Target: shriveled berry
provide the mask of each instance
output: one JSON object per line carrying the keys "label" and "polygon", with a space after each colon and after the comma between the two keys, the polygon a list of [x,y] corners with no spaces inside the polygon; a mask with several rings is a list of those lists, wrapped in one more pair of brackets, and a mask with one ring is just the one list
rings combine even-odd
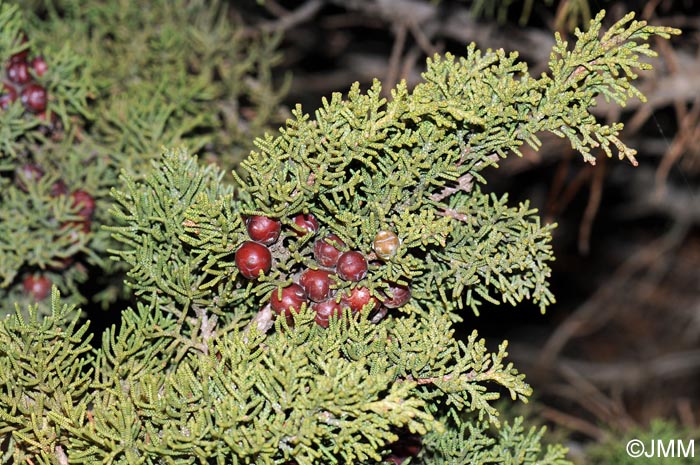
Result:
{"label": "shriveled berry", "polygon": [[278,240],[281,230],[281,222],[264,216],[251,216],[246,219],[246,225],[247,231],[251,239],[266,245],[271,245]]}
{"label": "shriveled berry", "polygon": [[55,263],[50,266],[51,270],[62,271],[67,269],[76,262],[72,256],[67,256],[69,257],[64,257],[55,259]]}
{"label": "shriveled berry", "polygon": [[384,260],[389,260],[395,255],[400,245],[400,241],[398,237],[393,231],[382,230],[376,233],[373,243],[373,249],[378,257]]}
{"label": "shriveled berry", "polygon": [[414,434],[402,435],[399,440],[389,445],[392,452],[385,460],[386,461],[396,465],[402,465],[408,458],[417,456],[420,452],[423,446],[420,436]]}
{"label": "shriveled berry", "polygon": [[245,278],[252,279],[258,278],[260,272],[267,273],[271,267],[272,257],[268,248],[263,245],[256,242],[246,241],[240,246],[235,255],[235,263],[240,272]]}
{"label": "shriveled berry", "polygon": [[42,77],[48,70],[48,65],[42,56],[37,56],[32,60],[31,65],[35,73],[38,77]]}
{"label": "shriveled berry", "polygon": [[316,241],[314,245],[314,257],[319,264],[326,267],[335,267],[342,252],[338,249],[345,248],[345,243],[335,234],[332,234]]}
{"label": "shriveled berry", "polygon": [[76,190],[70,194],[72,201],[72,205],[74,208],[78,207],[80,208],[77,214],[87,220],[91,219],[95,209],[95,202],[94,198],[90,194],[83,190]]}
{"label": "shriveled berry", "polygon": [[40,125],[39,130],[43,133],[41,134],[47,135],[51,133],[55,130],[61,127],[59,119],[55,113],[50,113],[46,111],[43,111],[36,115],[38,116],[36,117],[42,121],[41,127]]}
{"label": "shriveled berry", "polygon": [[368,269],[367,261],[361,253],[356,251],[349,251],[340,255],[337,264],[337,270],[338,274],[342,279],[356,282],[361,280],[366,276]]}
{"label": "shriveled berry", "polygon": [[277,289],[272,292],[270,303],[273,310],[279,315],[284,313],[288,317],[292,315],[292,312],[297,313],[301,310],[302,305],[307,301],[307,297],[303,288],[299,284],[293,283],[279,291]]}
{"label": "shriveled berry", "polygon": [[349,294],[344,295],[342,298],[342,302],[351,309],[353,313],[360,312],[367,304],[371,305],[368,309],[369,313],[376,308],[379,303],[378,299],[372,295],[369,289],[365,287],[359,287],[359,286],[352,289]]}
{"label": "shriveled berry", "polygon": [[28,192],[28,184],[33,184],[39,181],[43,177],[44,173],[43,169],[38,165],[34,163],[28,163],[22,165],[15,170],[15,183],[23,192]]}
{"label": "shriveled berry", "polygon": [[23,286],[25,293],[33,297],[34,301],[40,301],[46,298],[50,294],[52,284],[50,279],[43,275],[29,275],[23,279]]}
{"label": "shriveled berry", "polygon": [[8,78],[13,82],[22,85],[27,83],[31,80],[31,76],[29,73],[29,67],[25,61],[13,61],[7,66],[6,70]]}
{"label": "shriveled berry", "polygon": [[71,244],[75,245],[79,243],[81,238],[80,231],[84,233],[89,233],[91,229],[91,221],[70,221],[62,223],[59,230],[62,236],[67,236]]}
{"label": "shriveled berry", "polygon": [[47,101],[47,94],[45,89],[41,85],[32,83],[25,86],[21,94],[21,100],[26,109],[34,113],[40,113],[46,109]]}
{"label": "shriveled berry", "polygon": [[17,92],[15,88],[7,83],[3,83],[3,89],[1,94],[0,92],[0,108],[5,109],[9,107],[11,103],[17,100]]}
{"label": "shriveled berry", "polygon": [[299,214],[293,218],[294,223],[302,230],[296,232],[298,235],[303,236],[307,234],[314,234],[319,229],[319,225],[314,215],[310,214],[305,215],[303,214]]}
{"label": "shriveled berry", "polygon": [[330,286],[332,283],[331,277],[332,273],[324,270],[319,270],[307,269],[300,275],[299,283],[304,289],[311,300],[318,302],[325,300],[330,296],[331,292]]}
{"label": "shriveled berry", "polygon": [[385,298],[382,302],[383,305],[389,308],[397,308],[402,306],[408,302],[411,298],[411,291],[410,287],[397,284],[393,283],[389,283],[389,288]]}
{"label": "shriveled berry", "polygon": [[[10,62],[25,61],[26,61],[29,53],[29,49],[28,47],[10,57]],[[27,36],[23,34],[23,35],[20,41],[21,44],[25,44],[29,41],[28,40]]]}
{"label": "shriveled berry", "polygon": [[68,190],[68,189],[64,181],[59,179],[52,184],[50,189],[50,193],[52,197],[56,197],[58,196],[67,194]]}
{"label": "shriveled berry", "polygon": [[331,316],[342,317],[342,305],[333,299],[329,299],[321,302],[316,302],[312,304],[312,308],[315,312],[315,322],[320,326],[326,328],[328,327]]}

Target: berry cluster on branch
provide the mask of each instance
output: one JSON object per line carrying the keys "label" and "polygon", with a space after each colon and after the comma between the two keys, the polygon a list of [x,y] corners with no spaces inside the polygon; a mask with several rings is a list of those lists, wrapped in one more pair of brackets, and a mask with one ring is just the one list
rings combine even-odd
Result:
{"label": "berry cluster on branch", "polygon": [[[6,76],[7,80],[2,80],[3,88],[0,97],[0,109],[5,109],[19,97],[26,110],[45,118],[45,113],[48,98],[46,90],[43,86],[35,81],[35,77],[41,77],[48,71],[48,65],[42,56],[29,57],[30,50],[26,47],[24,50],[11,56],[9,62],[5,64]],[[23,39],[23,44],[27,43],[26,35]]]}
{"label": "berry cluster on branch", "polygon": [[[349,250],[345,243],[334,233],[316,239],[313,243],[313,260],[287,275],[293,279],[290,284],[273,291],[268,304],[275,313],[286,318],[289,325],[293,325],[293,314],[299,313],[305,305],[315,311],[315,322],[326,329],[332,316],[339,317],[348,309],[354,316],[363,310],[373,316],[375,322],[384,317],[388,308],[399,308],[410,300],[410,287],[401,285],[388,285],[388,293],[383,293],[381,297],[375,296],[369,288],[356,284],[339,293],[338,288],[347,288],[348,284],[361,282],[368,274],[368,260],[360,251]],[[269,273],[273,262],[273,254],[269,248],[279,240],[283,222],[265,216],[253,215],[245,219],[246,230],[252,240],[243,242],[236,251],[235,262],[239,272],[245,279],[254,280]],[[398,236],[391,231],[379,231],[373,244],[377,257],[386,260],[394,256],[400,243]],[[294,226],[293,233],[302,238],[316,235],[319,229],[319,223],[313,214],[298,214],[292,218],[290,224]],[[275,251],[284,255],[289,251]]]}

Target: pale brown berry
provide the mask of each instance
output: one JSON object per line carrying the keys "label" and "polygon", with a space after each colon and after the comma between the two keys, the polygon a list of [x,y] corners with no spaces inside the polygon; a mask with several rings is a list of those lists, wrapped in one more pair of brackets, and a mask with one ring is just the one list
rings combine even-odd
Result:
{"label": "pale brown berry", "polygon": [[384,260],[389,260],[395,255],[400,245],[400,239],[393,231],[382,230],[376,233],[373,243],[373,249],[378,257]]}

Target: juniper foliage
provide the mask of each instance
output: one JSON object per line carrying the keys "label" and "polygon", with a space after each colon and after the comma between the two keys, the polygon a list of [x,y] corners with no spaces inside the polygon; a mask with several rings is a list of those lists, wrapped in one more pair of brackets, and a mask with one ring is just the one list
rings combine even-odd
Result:
{"label": "juniper foliage", "polygon": [[[37,463],[257,464],[380,463],[395,452],[396,441],[406,434],[421,436],[423,447],[411,463],[437,464],[448,463],[567,464],[563,447],[541,447],[542,431],[525,429],[520,422],[500,423],[494,402],[504,393],[524,402],[532,390],[508,360],[505,342],[493,353],[474,332],[462,342],[455,337],[453,324],[486,302],[516,304],[528,298],[544,309],[554,301],[548,286],[551,226],[541,226],[534,210],[526,204],[510,207],[506,198],[482,193],[482,172],[526,143],[538,148],[540,130],[563,136],[592,163],[594,150],[632,160],[635,154],[618,139],[621,124],[600,125],[588,111],[599,95],[621,104],[639,94],[631,85],[641,55],[653,55],[646,42],[652,36],[667,37],[678,32],[625,18],[602,34],[600,14],[570,49],[558,39],[549,73],[533,79],[516,56],[469,46],[465,57],[446,56],[429,59],[423,82],[411,91],[401,82],[385,100],[378,81],[365,92],[355,85],[347,95],[335,94],[312,117],[297,107],[281,133],[260,138],[232,188],[218,167],[201,165],[186,149],[167,149],[145,177],[122,171],[123,186],[113,189],[115,225],[108,228],[119,246],[110,253],[129,267],[128,284],[138,297],[138,304],[124,313],[121,325],[105,331],[100,349],[88,351],[68,308],[53,294],[51,315],[45,320],[19,312],[0,324],[0,429],[5,435],[6,458]],[[381,318],[365,313],[332,318],[327,330],[314,323],[314,312],[305,306],[290,322],[278,317],[270,328],[269,296],[294,280],[299,270],[313,265],[313,238],[334,232],[352,249],[370,257],[369,274],[359,283],[333,282],[339,296],[360,285],[380,298],[391,283],[411,284],[412,301]],[[251,282],[241,277],[233,256],[246,237],[243,215],[264,215],[281,220],[284,229],[272,249],[272,271]],[[396,256],[381,261],[373,254],[372,242],[378,230],[392,230],[402,241]],[[298,213],[313,214],[321,225],[317,235],[301,235],[291,218]],[[57,380],[46,390],[36,381],[48,373]],[[15,383],[14,375],[25,367],[28,374]],[[42,342],[49,340],[61,351],[56,354]]]}
{"label": "juniper foliage", "polygon": [[[78,305],[92,301],[106,307],[128,296],[123,284],[124,266],[107,258],[107,249],[115,246],[110,236],[101,226],[115,223],[109,212],[111,188],[117,185],[121,168],[138,175],[155,158],[161,145],[184,144],[230,170],[252,146],[252,139],[283,119],[279,104],[287,85],[273,86],[272,69],[279,59],[276,49],[280,37],[252,35],[222,0],[187,0],[142,2],[61,0],[14,2],[0,0],[0,59],[4,65],[17,52],[28,49],[46,59],[49,70],[37,81],[46,88],[49,98],[46,120],[25,113],[19,100],[0,114],[0,302],[33,302],[22,288],[22,279],[37,272],[59,286],[65,298]],[[67,195],[52,195],[52,185],[63,181],[69,192],[81,188],[96,200],[96,211],[89,225],[84,225]],[[17,187],[16,174],[26,163],[42,167],[44,177],[27,192]],[[47,133],[42,126],[57,115],[61,128]],[[39,311],[50,311],[46,302],[40,302]]]}

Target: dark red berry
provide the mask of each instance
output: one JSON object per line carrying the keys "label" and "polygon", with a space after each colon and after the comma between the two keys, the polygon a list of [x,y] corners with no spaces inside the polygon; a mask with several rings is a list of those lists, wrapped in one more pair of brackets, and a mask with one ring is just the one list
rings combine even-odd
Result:
{"label": "dark red berry", "polygon": [[368,311],[370,312],[375,309],[379,302],[377,298],[371,295],[371,293],[369,289],[365,287],[355,287],[347,294],[342,297],[342,302],[349,307],[354,314],[362,310],[366,305],[370,304]]}
{"label": "dark red berry", "polygon": [[27,163],[17,168],[15,172],[15,183],[23,192],[28,192],[28,184],[33,184],[39,181],[43,177],[44,173],[43,169],[39,165],[32,163]]}
{"label": "dark red berry", "polygon": [[251,216],[246,219],[246,225],[247,231],[251,239],[266,245],[271,245],[278,240],[281,230],[281,222],[264,216]]}
{"label": "dark red berry", "polygon": [[41,85],[32,83],[27,85],[23,90],[21,94],[21,100],[26,109],[34,113],[40,113],[46,109],[47,101],[47,94],[45,89]]}
{"label": "dark red berry", "polygon": [[316,302],[312,304],[312,309],[316,312],[315,319],[316,323],[320,326],[326,328],[328,327],[331,316],[342,317],[342,305],[334,300],[336,299],[330,299],[322,302]]}
{"label": "dark red berry", "polygon": [[356,282],[361,280],[366,276],[368,269],[367,261],[361,253],[356,251],[349,251],[340,255],[337,264],[337,270],[338,274],[342,279]]}
{"label": "dark red berry", "polygon": [[3,90],[0,94],[0,108],[5,109],[13,102],[17,100],[17,92],[15,88],[7,83],[3,83]]}
{"label": "dark red berry", "polygon": [[59,179],[52,184],[50,189],[50,193],[52,197],[56,197],[58,196],[67,194],[68,190],[66,185],[65,182]]}
{"label": "dark red berry", "polygon": [[80,207],[80,208],[77,214],[87,220],[91,219],[95,209],[95,201],[93,197],[88,193],[82,190],[76,190],[70,194],[72,200],[72,204],[73,208]]}
{"label": "dark red berry", "polygon": [[342,252],[338,249],[345,248],[345,243],[340,238],[334,234],[332,234],[317,240],[314,245],[314,257],[319,264],[326,267],[335,267]]}
{"label": "dark red berry", "polygon": [[43,275],[28,275],[23,281],[23,286],[25,293],[31,295],[35,301],[40,301],[46,298],[49,294],[51,290],[51,280],[47,277]]}
{"label": "dark red berry", "polygon": [[263,245],[256,242],[246,241],[240,246],[235,255],[235,263],[241,274],[248,279],[253,279],[258,278],[260,272],[267,273],[271,267],[272,257],[268,248]]}
{"label": "dark red berry", "polygon": [[386,294],[386,298],[382,302],[383,305],[389,308],[397,308],[402,306],[408,302],[411,298],[411,292],[410,287],[397,284],[393,283],[389,283],[389,289]]}
{"label": "dark red berry", "polygon": [[284,313],[288,317],[292,315],[292,312],[297,313],[301,310],[302,305],[307,301],[307,297],[303,288],[299,284],[293,283],[290,285],[281,289],[281,292],[277,289],[272,292],[270,303],[273,310],[279,315]]}
{"label": "dark red berry", "polygon": [[300,275],[299,283],[304,289],[311,300],[318,302],[325,300],[330,296],[331,292],[330,286],[332,282],[331,277],[332,273],[324,270],[319,270],[307,269]]}
{"label": "dark red berry", "polygon": [[6,70],[8,78],[13,82],[22,85],[27,83],[31,80],[31,76],[29,73],[29,67],[25,61],[13,61],[8,65]]}
{"label": "dark red berry", "polygon": [[37,56],[32,60],[31,65],[34,70],[35,74],[39,77],[43,76],[48,70],[48,66],[46,62],[43,57]]}
{"label": "dark red berry", "polygon": [[300,214],[293,218],[294,223],[302,230],[296,232],[298,235],[303,236],[310,233],[313,234],[318,230],[319,226],[317,221],[314,215],[310,214],[306,215]]}

